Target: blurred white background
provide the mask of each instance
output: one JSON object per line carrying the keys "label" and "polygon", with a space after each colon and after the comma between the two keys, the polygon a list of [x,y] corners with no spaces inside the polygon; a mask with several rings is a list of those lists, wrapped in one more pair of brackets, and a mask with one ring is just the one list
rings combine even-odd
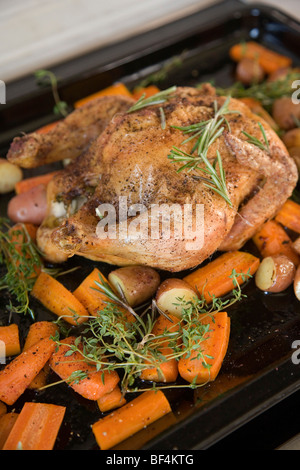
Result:
{"label": "blurred white background", "polygon": [[[218,2],[218,0],[69,0],[0,0],[0,23],[1,39],[0,43],[1,65],[0,78],[7,82],[41,68],[47,68],[54,64],[116,41],[126,38],[161,25]],[[261,0],[265,4],[272,5],[300,20],[299,0]],[[255,3],[251,0],[244,0],[244,3]]]}

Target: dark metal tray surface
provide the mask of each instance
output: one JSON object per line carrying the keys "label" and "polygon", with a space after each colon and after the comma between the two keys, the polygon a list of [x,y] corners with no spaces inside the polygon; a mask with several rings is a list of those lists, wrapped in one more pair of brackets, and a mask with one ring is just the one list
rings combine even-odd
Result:
{"label": "dark metal tray surface", "polygon": [[[172,412],[150,426],[118,445],[114,450],[178,450],[207,449],[300,389],[300,367],[292,362],[292,342],[300,338],[300,306],[291,289],[281,294],[264,294],[256,289],[252,280],[242,289],[248,298],[232,307],[229,312],[232,326],[228,352],[219,375],[214,382],[195,390],[175,388],[165,392],[172,406]],[[216,84],[223,87],[232,84],[234,80],[234,64],[230,61],[228,53],[230,47],[239,41],[253,39],[269,47],[292,57],[295,65],[299,65],[300,59],[299,47],[300,25],[291,18],[279,11],[261,4],[249,6],[237,1],[226,1],[155,30],[57,66],[51,69],[60,80],[59,92],[62,100],[72,103],[117,81],[122,81],[132,88],[159,70],[168,68],[168,73],[158,84],[161,89],[174,85],[191,85],[213,79]],[[12,138],[22,132],[29,132],[58,118],[53,113],[53,100],[51,89],[38,87],[34,78],[29,76],[7,84],[7,104],[0,109],[1,134],[0,139],[0,152],[4,155]],[[96,404],[83,399],[71,391],[67,385],[63,384],[45,390],[37,395],[29,389],[12,407],[19,411],[26,400],[34,400],[67,405],[66,416],[55,446],[56,450],[98,450],[90,425],[102,416]],[[90,270],[93,263],[82,259],[72,259],[67,266],[80,264],[83,268],[70,277],[61,278],[67,287],[75,288]],[[32,301],[38,320],[53,320],[53,315]],[[32,321],[26,317],[13,319],[19,326],[23,339]],[[4,325],[7,320],[4,309],[6,298],[1,296],[0,320]],[[6,215],[6,205],[11,195],[0,199],[0,210],[2,215]],[[111,266],[98,263],[99,267],[105,275],[111,270]],[[27,170],[27,176],[37,171]],[[251,244],[244,249],[254,250]],[[161,273],[163,277],[171,274]]]}

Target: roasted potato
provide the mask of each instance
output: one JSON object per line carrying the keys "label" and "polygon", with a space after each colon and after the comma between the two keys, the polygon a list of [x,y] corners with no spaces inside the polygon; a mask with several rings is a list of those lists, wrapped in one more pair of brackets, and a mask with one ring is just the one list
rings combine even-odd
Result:
{"label": "roasted potato", "polygon": [[0,158],[0,194],[5,194],[10,192],[14,190],[15,184],[22,180],[23,176],[22,170],[17,166],[9,162],[5,158]]}
{"label": "roasted potato", "polygon": [[197,299],[197,295],[194,289],[185,281],[181,279],[174,278],[170,278],[165,280],[159,287],[156,296],[156,303],[158,308],[163,312],[170,315],[173,315],[180,318],[182,315],[182,309],[185,302],[194,301]]}
{"label": "roasted potato", "polygon": [[108,280],[113,287],[118,291],[121,289],[121,291],[124,295],[129,305],[133,307],[140,305],[154,296],[160,283],[160,277],[157,271],[150,267],[144,266],[130,266],[119,268],[111,272],[108,276]]}
{"label": "roasted potato", "polygon": [[7,214],[10,219],[14,222],[31,223],[35,225],[40,225],[44,219],[46,214],[47,206],[46,185],[38,185],[30,190],[15,196],[11,199],[8,205]]}
{"label": "roasted potato", "polygon": [[257,287],[262,291],[276,293],[281,292],[287,289],[293,282],[296,272],[296,268],[294,264],[287,256],[280,255],[268,256],[262,260],[258,269],[255,276],[255,282]]}
{"label": "roasted potato", "polygon": [[296,127],[298,128],[294,128],[286,132],[282,137],[282,139],[284,143],[288,149],[295,147],[300,147],[300,128]]}
{"label": "roasted potato", "polygon": [[273,118],[278,125],[280,129],[287,130],[285,131],[292,129],[296,127],[296,120],[300,118],[300,103],[298,104],[294,103],[290,97],[281,97],[283,98],[276,99],[273,104],[272,110],[272,114]]}
{"label": "roasted potato", "polygon": [[236,72],[236,79],[245,85],[249,85],[260,82],[264,79],[265,73],[263,69],[257,61],[252,59],[247,58],[243,58],[237,65]]}

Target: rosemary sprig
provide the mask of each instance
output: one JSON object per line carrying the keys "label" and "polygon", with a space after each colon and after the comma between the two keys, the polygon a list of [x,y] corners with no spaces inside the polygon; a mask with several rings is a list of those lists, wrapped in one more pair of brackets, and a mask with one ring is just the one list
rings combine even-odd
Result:
{"label": "rosemary sprig", "polygon": [[268,140],[264,129],[261,123],[259,121],[258,125],[260,128],[262,135],[263,135],[264,143],[262,143],[259,139],[254,136],[251,135],[245,131],[242,131],[242,132],[247,138],[247,142],[251,144],[256,146],[262,150],[265,151],[269,153],[270,149]]}
{"label": "rosemary sprig", "polygon": [[68,114],[68,107],[67,103],[61,100],[58,91],[58,82],[57,78],[53,72],[48,70],[41,69],[35,72],[35,76],[38,82],[37,83],[50,85],[52,89],[52,92],[55,103],[54,109],[53,110],[55,114],[61,115],[65,118]]}
{"label": "rosemary sprig", "polygon": [[[178,173],[184,170],[190,171],[197,170],[205,174],[207,177],[198,177],[194,175],[194,178],[202,180],[205,186],[209,188],[218,194],[232,207],[232,204],[228,195],[226,183],[226,175],[222,163],[222,159],[219,151],[216,152],[216,158],[213,163],[210,163],[207,154],[210,147],[220,135],[221,137],[226,125],[230,132],[230,126],[226,116],[227,114],[236,113],[239,111],[230,110],[228,106],[231,98],[227,97],[222,106],[218,109],[216,100],[214,103],[214,115],[211,119],[184,127],[173,126],[182,131],[184,135],[192,134],[181,143],[184,144],[194,139],[196,141],[192,149],[190,155],[177,147],[172,148],[168,157],[173,163],[182,161],[185,164],[176,171]],[[219,169],[219,174],[217,171],[217,164]]]}
{"label": "rosemary sprig", "polygon": [[142,95],[133,106],[131,106],[127,112],[127,113],[131,113],[138,110],[142,109],[146,107],[165,103],[172,95],[176,90],[176,85],[165,90],[159,92],[154,95],[147,98],[145,98],[145,94]]}

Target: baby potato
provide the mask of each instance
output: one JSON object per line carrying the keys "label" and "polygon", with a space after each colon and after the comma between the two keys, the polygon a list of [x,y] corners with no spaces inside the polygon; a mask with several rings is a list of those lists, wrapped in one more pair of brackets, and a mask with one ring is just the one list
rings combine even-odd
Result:
{"label": "baby potato", "polygon": [[300,147],[300,128],[295,128],[288,131],[282,136],[282,140],[288,149],[295,147]]}
{"label": "baby potato", "polygon": [[295,275],[293,286],[295,295],[299,301],[300,299],[300,264],[297,268]]}
{"label": "baby potato", "polygon": [[10,192],[14,190],[15,184],[22,180],[23,176],[22,170],[17,166],[9,162],[5,158],[0,158],[0,194],[5,194]]}
{"label": "baby potato", "polygon": [[[182,308],[186,302],[193,301],[197,300],[197,295],[194,289],[185,281],[181,279],[175,278],[169,278],[164,281],[159,287],[156,296],[156,303],[158,308],[163,312],[167,314],[177,316],[175,317],[181,318],[182,314]],[[182,298],[182,301],[178,300]]]}
{"label": "baby potato", "polygon": [[47,206],[46,185],[38,185],[30,190],[15,196],[9,201],[7,212],[8,217],[14,222],[29,223],[36,225],[40,225],[44,219],[46,214]]}
{"label": "baby potato", "polygon": [[252,59],[247,58],[243,58],[238,64],[236,70],[236,80],[246,85],[250,85],[254,83],[259,83],[264,79],[265,73],[263,69],[257,61]]}
{"label": "baby potato", "polygon": [[140,305],[154,296],[160,283],[160,277],[157,271],[150,267],[144,266],[128,266],[119,268],[111,272],[108,276],[108,280],[113,287],[118,291],[120,287],[129,305],[133,307]]}
{"label": "baby potato", "polygon": [[292,247],[294,250],[295,251],[299,254],[300,254],[300,237],[299,237],[292,243]]}
{"label": "baby potato", "polygon": [[273,118],[280,128],[287,131],[291,129],[295,128],[295,118],[300,120],[300,103],[297,104],[292,101],[290,97],[281,97],[283,98],[276,99],[273,104],[272,113]]}
{"label": "baby potato", "polygon": [[283,255],[275,255],[267,257],[262,260],[258,269],[255,276],[255,282],[257,287],[261,290],[267,292],[276,293],[281,292],[288,288],[293,282],[295,276],[296,268],[294,264],[287,256]]}

